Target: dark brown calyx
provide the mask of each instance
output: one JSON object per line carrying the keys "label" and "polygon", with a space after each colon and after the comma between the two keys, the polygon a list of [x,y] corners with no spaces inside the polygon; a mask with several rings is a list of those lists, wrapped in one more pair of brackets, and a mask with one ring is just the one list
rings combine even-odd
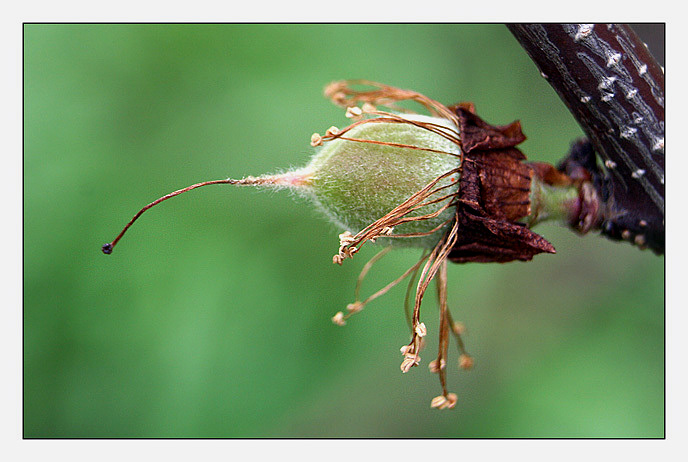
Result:
{"label": "dark brown calyx", "polygon": [[459,191],[457,216],[460,232],[448,258],[455,263],[474,262],[507,262],[515,260],[529,261],[538,253],[555,253],[554,247],[546,240],[518,221],[530,214],[530,194],[533,171],[524,161],[527,157],[515,147],[525,139],[518,121],[502,127],[490,125],[477,116],[472,105],[466,103],[450,107],[458,115],[464,159]]}

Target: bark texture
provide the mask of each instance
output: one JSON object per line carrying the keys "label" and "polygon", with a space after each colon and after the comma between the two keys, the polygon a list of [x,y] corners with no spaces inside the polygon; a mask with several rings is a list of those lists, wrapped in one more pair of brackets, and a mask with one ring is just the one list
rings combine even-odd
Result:
{"label": "bark texture", "polygon": [[508,27],[570,110],[584,131],[595,153],[601,160],[603,181],[599,181],[599,194],[605,202],[604,220],[599,224],[602,234],[612,239],[624,239],[642,247],[648,247],[659,253],[664,253],[665,242],[664,201],[665,191],[664,104],[664,72],[643,43],[629,26],[621,24],[509,24]]}

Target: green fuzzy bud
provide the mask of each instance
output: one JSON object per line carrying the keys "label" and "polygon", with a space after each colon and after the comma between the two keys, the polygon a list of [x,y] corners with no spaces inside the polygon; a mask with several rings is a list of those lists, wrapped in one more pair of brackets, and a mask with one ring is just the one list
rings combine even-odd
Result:
{"label": "green fuzzy bud", "polygon": [[[409,122],[377,122],[373,120],[350,128],[341,138],[336,137],[320,147],[308,166],[300,172],[307,177],[303,190],[333,222],[343,229],[356,233],[385,215],[438,177],[460,167],[460,149],[458,145],[440,134]],[[380,238],[386,244],[428,247],[434,246],[445,231],[454,214],[453,207],[449,207],[434,217],[401,224],[395,228],[393,234],[430,233],[432,234],[402,239]],[[458,193],[458,172],[441,180],[434,187],[439,190],[422,201],[427,202],[450,196],[438,202],[425,205],[407,214],[406,217],[416,217],[436,213],[451,200],[451,195]],[[403,118],[424,124],[434,124],[454,132],[458,129],[445,119],[414,115]],[[368,140],[373,142],[353,141],[348,139]]]}

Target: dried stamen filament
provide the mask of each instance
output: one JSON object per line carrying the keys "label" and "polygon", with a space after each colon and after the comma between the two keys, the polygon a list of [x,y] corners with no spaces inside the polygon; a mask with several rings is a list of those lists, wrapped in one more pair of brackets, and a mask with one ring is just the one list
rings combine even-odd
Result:
{"label": "dried stamen filament", "polygon": [[447,256],[456,240],[458,229],[458,221],[455,220],[450,230],[433,249],[428,258],[421,272],[417,286],[414,307],[411,319],[412,329],[412,336],[411,341],[406,347],[405,359],[402,363],[402,371],[406,371],[412,367],[418,364],[419,360],[418,354],[420,350],[422,338],[426,332],[425,326],[420,320],[420,308],[424,294],[429,284],[435,277],[441,266],[446,263]]}
{"label": "dried stamen filament", "polygon": [[392,247],[388,246],[368,261],[360,273],[355,291],[355,301],[347,306],[348,313],[338,312],[332,319],[335,324],[343,325],[346,320],[363,309],[367,304],[386,293],[410,275],[418,270],[427,257],[421,258],[418,262],[408,269],[399,277],[368,297],[361,302],[359,296],[361,283],[375,262],[376,262],[384,256]]}
{"label": "dried stamen filament", "polygon": [[443,395],[446,397],[448,393],[446,385],[446,368],[442,366],[447,363],[449,336],[449,323],[447,303],[447,263],[445,259],[441,264],[436,280],[440,311],[439,334],[438,355],[436,360],[439,367],[438,373],[442,389]]}
{"label": "dried stamen filament", "polygon": [[[358,102],[368,103],[374,105],[382,105],[391,108],[400,112],[408,112],[404,109],[393,105],[395,102],[407,100],[415,101],[423,106],[434,115],[449,120],[458,122],[457,116],[444,105],[426,96],[414,91],[401,89],[369,80],[360,79],[358,80],[338,81],[332,83],[325,88],[325,95],[330,98],[333,103],[345,107],[351,106]],[[364,91],[351,89],[351,85],[361,85],[374,87],[376,89]]]}
{"label": "dried stamen filament", "polygon": [[[335,263],[341,264],[345,258],[351,258],[365,241],[377,238],[383,236],[382,231],[391,229],[406,222],[427,220],[438,216],[453,204],[449,202],[435,212],[421,216],[406,216],[411,212],[416,210],[421,206],[437,202],[432,200],[423,204],[424,200],[431,197],[446,186],[433,189],[436,184],[445,178],[449,177],[460,172],[460,167],[441,174],[428,184],[389,212],[384,216],[366,227],[354,236],[346,241],[341,243],[338,254],[333,259]],[[450,194],[438,199],[439,201],[448,199],[454,195]],[[413,236],[418,234],[410,234],[407,236]]]}

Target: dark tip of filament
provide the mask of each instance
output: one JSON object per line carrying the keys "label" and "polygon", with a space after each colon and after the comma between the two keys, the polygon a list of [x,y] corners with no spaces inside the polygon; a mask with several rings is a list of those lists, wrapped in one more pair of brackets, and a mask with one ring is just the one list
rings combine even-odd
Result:
{"label": "dark tip of filament", "polygon": [[102,246],[102,251],[103,253],[108,255],[112,253],[113,247],[112,243],[107,243],[103,245]]}

